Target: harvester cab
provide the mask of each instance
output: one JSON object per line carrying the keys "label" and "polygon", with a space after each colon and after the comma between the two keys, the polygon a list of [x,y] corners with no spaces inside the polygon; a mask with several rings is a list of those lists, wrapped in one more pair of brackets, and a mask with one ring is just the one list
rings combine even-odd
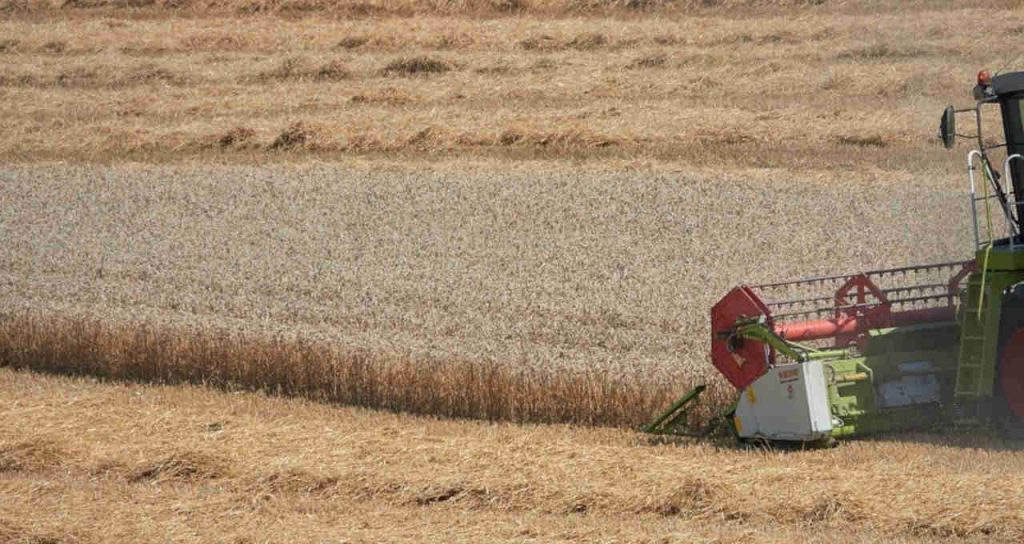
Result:
{"label": "harvester cab", "polygon": [[[894,268],[732,288],[711,310],[711,363],[737,391],[737,401],[727,417],[739,439],[829,444],[836,438],[936,425],[989,424],[1015,429],[1024,423],[1024,208],[1024,71],[994,76],[982,70],[974,90],[975,106],[964,109],[946,108],[940,120],[939,137],[947,149],[956,146],[958,115],[973,114],[975,129],[969,136],[978,146],[967,153],[968,202],[975,236],[972,259]],[[686,418],[704,387],[683,397],[645,429],[652,433],[680,434]],[[987,111],[997,105],[1002,118],[1004,141],[990,142],[982,130]]]}

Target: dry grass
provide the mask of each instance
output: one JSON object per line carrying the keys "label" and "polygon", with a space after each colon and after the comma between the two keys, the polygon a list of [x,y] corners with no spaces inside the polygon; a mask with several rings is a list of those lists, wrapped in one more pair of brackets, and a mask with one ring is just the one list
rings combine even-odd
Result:
{"label": "dry grass", "polygon": [[340,60],[331,60],[317,66],[310,66],[304,59],[297,57],[290,57],[285,59],[277,66],[264,72],[259,73],[254,79],[258,82],[270,80],[281,81],[303,81],[326,82],[340,81],[349,79],[353,76]]}
{"label": "dry grass", "polygon": [[[300,18],[295,4],[277,2],[255,9],[260,14],[291,10],[292,16],[238,15],[242,7],[217,3],[233,14],[217,14],[185,1],[173,11],[159,3],[131,12],[96,11],[85,6],[113,6],[104,2],[74,2],[64,7],[0,21],[0,113],[5,119],[0,158],[9,161],[273,161],[382,155],[456,162],[468,158],[610,160],[637,159],[695,166],[724,163],[745,167],[796,167],[826,171],[848,167],[931,170],[945,157],[933,138],[936,113],[949,102],[964,102],[977,67],[1000,68],[1012,61],[1001,48],[979,43],[976,32],[958,22],[983,16],[992,37],[1014,36],[1018,12],[998,5],[885,3],[814,7],[801,2],[721,2],[719,7],[694,11],[684,2],[670,12],[635,11],[624,3],[580,3],[576,7],[614,6],[619,16],[598,18],[599,10],[554,18],[550,10],[577,9],[556,3],[526,3],[517,17],[471,17],[485,3],[359,3],[360,9],[390,13],[413,8],[432,12],[419,17],[327,17],[322,5],[308,5]],[[318,142],[278,154],[280,135],[298,124],[318,127]],[[244,146],[210,145],[230,136],[237,126],[251,131]],[[882,135],[885,146],[843,143],[863,136]],[[332,7],[342,13],[357,4],[334,1]],[[745,16],[737,19],[733,4],[743,4]]]}
{"label": "dry grass", "polygon": [[51,440],[38,439],[0,445],[0,473],[9,472],[20,472],[44,470],[60,465],[66,454]]}
{"label": "dry grass", "polygon": [[420,75],[439,74],[447,72],[453,69],[452,64],[445,61],[428,57],[415,57],[413,58],[404,58],[393,61],[383,68],[381,72],[385,75]]}
{"label": "dry grass", "polygon": [[493,541],[648,542],[663,539],[705,542],[1019,542],[1024,532],[1017,505],[1022,501],[1024,455],[1011,444],[979,438],[904,436],[902,441],[850,442],[835,450],[800,452],[745,451],[704,444],[655,445],[633,432],[550,426],[493,425],[399,416],[240,393],[226,394],[195,387],[120,386],[0,370],[0,452],[25,444],[47,444],[62,451],[59,465],[47,462],[3,473],[4,508],[0,514],[0,536],[9,541],[119,541],[236,542],[355,541],[420,542],[439,538],[455,542]]}

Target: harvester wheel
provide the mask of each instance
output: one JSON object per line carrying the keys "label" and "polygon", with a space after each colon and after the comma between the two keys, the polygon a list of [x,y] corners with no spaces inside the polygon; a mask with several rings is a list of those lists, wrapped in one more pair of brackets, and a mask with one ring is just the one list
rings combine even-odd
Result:
{"label": "harvester wheel", "polygon": [[996,416],[1007,434],[1014,437],[1024,438],[1024,298],[1019,289],[1015,289],[1005,297],[1001,314],[999,351],[996,405]]}

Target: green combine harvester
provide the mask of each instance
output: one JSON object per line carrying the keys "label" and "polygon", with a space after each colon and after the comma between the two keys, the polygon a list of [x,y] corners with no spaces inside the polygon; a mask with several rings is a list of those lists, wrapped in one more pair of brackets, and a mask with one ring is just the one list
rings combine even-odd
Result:
{"label": "green combine harvester", "polygon": [[[994,425],[1013,434],[1024,430],[1024,235],[1024,71],[994,76],[985,71],[978,73],[974,107],[963,109],[945,108],[938,133],[947,150],[955,145],[957,114],[974,114],[976,148],[967,153],[970,209],[974,227],[975,252],[971,260],[905,267],[734,288],[711,309],[711,362],[739,392],[734,410],[729,413],[737,436],[745,440],[829,443],[836,438],[930,426],[934,424]],[[686,418],[704,390],[703,385],[687,394],[645,429],[654,433],[685,434]],[[992,144],[983,137],[983,113],[997,104],[1002,117],[1004,143]]]}

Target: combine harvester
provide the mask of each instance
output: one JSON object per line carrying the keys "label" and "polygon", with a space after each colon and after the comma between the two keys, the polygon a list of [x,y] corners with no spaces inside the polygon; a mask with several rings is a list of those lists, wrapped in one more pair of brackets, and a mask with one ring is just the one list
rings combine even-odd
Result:
{"label": "combine harvester", "polygon": [[[923,427],[942,422],[949,424],[993,424],[1011,432],[1024,428],[1024,236],[1024,71],[996,76],[980,71],[974,93],[975,107],[960,110],[945,108],[938,133],[947,150],[955,145],[957,114],[974,113],[976,148],[967,154],[970,207],[974,228],[975,255],[972,260],[891,269],[734,288],[711,309],[711,362],[739,392],[734,411],[728,412],[739,439],[825,444],[836,438]],[[647,432],[685,435],[686,419],[705,387],[700,385],[646,427]],[[1002,116],[1004,143],[986,145],[982,130],[983,111],[997,104]],[[1005,226],[1005,237],[993,230]],[[1007,157],[999,164],[994,154]]]}

